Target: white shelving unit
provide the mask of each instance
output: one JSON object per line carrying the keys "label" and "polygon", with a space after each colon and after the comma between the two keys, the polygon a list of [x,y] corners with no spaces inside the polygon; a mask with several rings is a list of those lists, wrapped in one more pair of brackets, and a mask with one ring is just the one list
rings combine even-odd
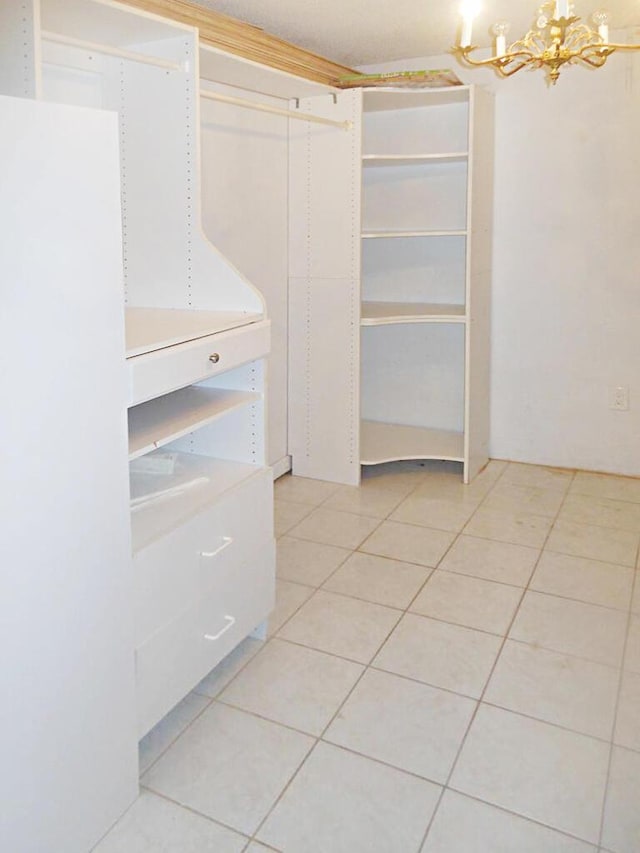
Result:
{"label": "white shelving unit", "polygon": [[[83,661],[63,686],[55,725],[31,725],[43,738],[27,757],[16,748],[8,760],[10,822],[1,834],[11,850],[54,848],[79,853],[91,848],[136,796],[136,742],[248,634],[261,629],[274,601],[275,560],[271,471],[265,461],[266,358],[270,344],[270,325],[261,293],[203,236],[201,225],[200,66],[205,79],[240,87],[262,86],[280,99],[327,91],[323,88],[216,50],[199,50],[196,29],[108,0],[11,0],[0,7],[0,95],[33,100],[28,126],[34,138],[54,140],[45,158],[34,153],[34,177],[19,197],[38,200],[33,233],[22,238],[38,242],[38,252],[28,251],[41,278],[28,295],[33,311],[41,288],[53,324],[68,300],[74,311],[68,334],[52,326],[42,341],[65,340],[64,357],[73,350],[74,364],[55,363],[56,382],[69,375],[68,387],[55,405],[56,424],[65,424],[78,454],[55,482],[41,463],[32,466],[43,478],[42,496],[60,487],[59,512],[72,505],[74,475],[83,507],[67,514],[55,537],[61,582],[49,599],[74,626],[80,591],[91,635],[58,635],[54,619],[46,638],[46,664],[58,648],[61,661]],[[48,419],[48,396],[32,395],[32,418]],[[31,708],[15,716],[16,732],[48,704],[34,701]],[[55,666],[39,672],[35,663],[28,668],[33,681],[45,684]],[[28,517],[34,529],[46,528],[45,512]],[[81,584],[66,586],[72,570],[84,570]],[[70,444],[57,440],[54,456],[69,452]],[[34,192],[45,162],[53,167]],[[96,417],[82,416],[86,399]],[[108,234],[85,233],[104,224]],[[73,268],[65,281],[62,260]],[[28,561],[15,558],[18,573]],[[60,182],[69,173],[69,192]],[[22,630],[39,638],[28,623]]]}
{"label": "white shelving unit", "polygon": [[[359,483],[360,466],[407,459],[440,459],[461,462],[464,482],[469,482],[488,460],[488,419],[489,295],[491,271],[492,103],[487,92],[468,86],[439,89],[371,89],[345,93],[344,111],[354,121],[355,138],[343,156],[349,165],[336,174],[337,142],[332,149],[311,130],[303,141],[292,138],[292,182],[310,187],[306,194],[294,189],[293,215],[317,225],[303,249],[292,247],[292,319],[304,329],[294,341],[292,386],[305,411],[292,420],[294,473],[352,484]],[[338,242],[333,224],[322,217],[325,210],[352,235],[348,248]],[[325,430],[334,436],[329,443],[318,436]],[[321,246],[326,251],[327,259],[319,262]],[[304,105],[313,108],[312,97]]]}

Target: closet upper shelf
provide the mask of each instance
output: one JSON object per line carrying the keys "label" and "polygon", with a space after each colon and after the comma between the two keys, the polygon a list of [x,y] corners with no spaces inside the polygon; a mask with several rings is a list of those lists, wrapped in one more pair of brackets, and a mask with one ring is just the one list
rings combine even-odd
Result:
{"label": "closet upper shelf", "polygon": [[125,310],[126,357],[130,358],[150,352],[201,338],[261,321],[264,317],[263,313],[225,312],[198,310],[139,308],[132,307]]}

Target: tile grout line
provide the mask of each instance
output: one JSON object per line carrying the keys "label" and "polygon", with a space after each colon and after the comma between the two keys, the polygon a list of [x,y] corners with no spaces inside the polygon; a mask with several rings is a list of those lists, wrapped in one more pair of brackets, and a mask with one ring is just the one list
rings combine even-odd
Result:
{"label": "tile grout line", "polygon": [[[364,667],[362,672],[319,735],[315,737],[315,742],[307,753],[302,761],[284,787],[251,836],[252,840],[261,841],[256,837],[260,831],[279,804],[293,782],[297,777],[310,755],[320,742],[330,743],[322,740],[324,735],[336,718],[370,667],[370,663],[374,660],[380,650],[392,634],[406,610],[399,610],[400,615],[372,655],[368,664],[359,663]],[[356,553],[364,541],[387,519],[389,514],[395,511],[395,507],[383,518],[379,520],[379,524],[367,535],[357,547],[351,550],[351,554]]]}
{"label": "tile grout line", "polygon": [[611,731],[610,745],[602,806],[598,840],[598,845],[602,847],[607,803],[608,799],[615,745],[615,736],[620,708],[620,701],[625,672],[625,664],[629,641],[630,630],[633,618],[633,605],[635,590],[638,580],[637,566],[640,555],[640,545],[636,550],[636,560],[632,586],[627,615],[627,624],[618,681],[615,706]]}
{"label": "tile grout line", "polygon": [[[338,715],[370,667],[370,664],[396,628],[405,611],[397,610],[400,614],[395,622],[370,658],[369,665],[358,662],[363,668],[361,673],[320,733],[314,737],[314,742],[305,756],[292,775],[252,834],[251,839],[261,842],[257,836],[277,807],[299,774],[311,754],[321,742],[328,743],[327,741],[323,741],[323,737]],[[377,525],[376,530],[386,519],[386,515]],[[356,553],[359,546],[351,550],[351,554]]]}
{"label": "tile grout line", "polygon": [[[447,789],[456,790],[450,787],[450,783],[468,737],[483,701],[484,696],[495,671],[497,665],[512,628],[536,570],[556,520],[561,510],[575,476],[574,471],[557,512],[548,530],[543,544],[539,551],[538,557],[533,567],[526,585],[523,589],[521,596],[497,653],[490,671],[485,681],[484,687],[478,700],[475,708],[459,746],[449,772],[422,840],[420,851],[423,850],[444,796]],[[496,483],[496,485],[508,469],[508,465]]]}

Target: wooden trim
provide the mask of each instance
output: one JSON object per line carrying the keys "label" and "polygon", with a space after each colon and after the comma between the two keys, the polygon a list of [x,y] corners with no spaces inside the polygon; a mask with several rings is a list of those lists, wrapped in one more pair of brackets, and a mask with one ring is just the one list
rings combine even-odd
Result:
{"label": "wooden trim", "polygon": [[185,0],[126,0],[127,4],[161,16],[181,22],[198,28],[202,42],[211,46],[276,69],[327,85],[341,88],[340,78],[358,74],[353,69],[333,62],[271,35],[258,27],[196,5]]}

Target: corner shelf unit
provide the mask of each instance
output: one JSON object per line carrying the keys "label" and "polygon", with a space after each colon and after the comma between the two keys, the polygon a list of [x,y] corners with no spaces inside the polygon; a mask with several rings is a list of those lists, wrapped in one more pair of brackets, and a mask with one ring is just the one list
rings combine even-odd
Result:
{"label": "corner shelf unit", "polygon": [[[357,485],[362,466],[407,459],[440,459],[461,462],[464,482],[469,482],[488,460],[489,342],[489,295],[491,274],[492,166],[493,135],[491,95],[475,86],[459,86],[436,89],[371,88],[343,93],[345,114],[353,121],[356,142],[330,144],[311,130],[303,140],[292,139],[292,216],[315,225],[304,249],[292,251],[291,318],[303,329],[292,343],[292,390],[304,410],[292,419],[293,470],[302,475]],[[349,161],[349,168],[337,168],[338,152]],[[304,108],[314,108],[310,97]],[[329,208],[334,222],[326,221]],[[324,334],[330,321],[331,335]]]}
{"label": "corner shelf unit", "polygon": [[[362,256],[361,294],[360,461],[363,466],[401,459],[441,459],[463,462],[463,478],[467,483],[487,461],[486,416],[471,418],[472,397],[488,396],[488,388],[471,388],[471,352],[479,336],[486,340],[488,329],[478,327],[477,302],[486,303],[487,293],[476,294],[475,241],[489,240],[486,215],[479,231],[475,212],[481,199],[472,195],[472,177],[479,157],[490,154],[489,146],[480,152],[477,139],[481,124],[488,99],[470,87],[454,87],[450,89],[410,91],[372,89],[363,91]],[[375,252],[370,251],[372,237],[378,239]]]}

